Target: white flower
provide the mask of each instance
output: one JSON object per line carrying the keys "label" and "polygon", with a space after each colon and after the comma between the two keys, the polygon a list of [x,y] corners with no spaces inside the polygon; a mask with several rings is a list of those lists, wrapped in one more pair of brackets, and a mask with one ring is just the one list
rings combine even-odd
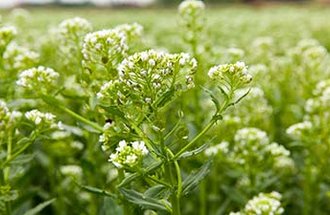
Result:
{"label": "white flower", "polygon": [[19,74],[19,78],[16,84],[25,88],[32,90],[36,90],[37,92],[43,90],[47,90],[53,88],[55,88],[58,77],[59,79],[59,74],[52,69],[46,67],[41,66],[33,68],[26,70],[25,70]]}
{"label": "white flower", "polygon": [[308,130],[312,129],[313,125],[310,121],[303,121],[305,122],[298,123],[290,126],[286,131],[286,133],[293,137],[300,138],[303,134],[303,133],[308,131]]}
{"label": "white flower", "polygon": [[252,76],[248,72],[247,67],[244,62],[237,62],[234,64],[228,64],[218,65],[213,67],[209,69],[208,75],[211,79],[232,85],[242,86],[252,81]]}
{"label": "white flower", "polygon": [[38,110],[35,109],[25,113],[25,117],[29,120],[32,121],[38,128],[38,126],[43,128],[47,127],[54,128],[58,128],[57,124],[55,122],[55,117],[53,114],[49,113],[43,113]]}
{"label": "white flower", "polygon": [[128,143],[124,140],[123,140],[119,142],[117,147],[114,153],[111,154],[108,161],[113,163],[117,168],[121,168],[124,166],[134,167],[135,166],[142,160],[144,156],[146,156],[149,152],[145,145],[146,144],[142,141],[136,141]]}
{"label": "white flower", "polygon": [[248,202],[245,206],[244,211],[247,214],[269,214],[278,215],[283,214],[284,210],[281,206],[281,201],[280,203],[281,196],[282,195],[277,192],[273,191],[273,192],[267,194],[261,193],[257,196],[250,200]]}
{"label": "white flower", "polygon": [[60,168],[60,172],[64,175],[70,176],[81,177],[82,175],[82,168],[80,166],[76,165],[64,165],[66,166],[61,166]]}
{"label": "white flower", "polygon": [[204,10],[205,8],[205,3],[204,5],[203,1],[197,0],[186,0],[181,2],[178,8],[180,14],[190,14],[193,12],[191,11],[200,10]]}

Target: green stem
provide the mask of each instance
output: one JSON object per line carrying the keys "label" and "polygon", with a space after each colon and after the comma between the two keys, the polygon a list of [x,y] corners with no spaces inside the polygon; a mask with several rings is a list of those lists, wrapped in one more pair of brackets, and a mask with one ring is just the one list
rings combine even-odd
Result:
{"label": "green stem", "polygon": [[[11,159],[12,147],[12,129],[10,129],[8,133],[7,151],[7,153],[6,162],[10,160]],[[4,182],[5,184],[9,184],[10,171],[10,167],[9,166],[4,169]],[[7,201],[5,202],[6,210],[7,215],[10,215],[11,213],[11,201]]]}
{"label": "green stem", "polygon": [[85,118],[71,110],[67,108],[60,105],[57,107],[59,108],[76,119],[92,127],[98,131],[101,132],[103,132],[103,127]]}
{"label": "green stem", "polygon": [[199,190],[200,188],[200,193],[199,197],[200,201],[200,213],[198,214],[202,215],[206,215],[206,186],[205,181],[203,181],[200,183]]}
{"label": "green stem", "polygon": [[[7,163],[10,159],[11,161],[12,147],[12,129],[10,129],[10,131],[8,133],[8,137],[7,150],[7,154],[6,161]],[[4,181],[7,185],[9,183],[10,169],[10,167],[9,166],[4,169]]]}
{"label": "green stem", "polygon": [[163,181],[158,179],[151,176],[148,176],[146,177],[153,181],[157,183],[161,184],[169,188],[171,188],[173,187],[169,184]]}
{"label": "green stem", "polygon": [[173,160],[177,160],[177,158],[193,145],[210,129],[218,120],[217,118],[213,118],[201,132],[192,140],[186,145],[177,153],[176,153],[172,159]]}
{"label": "green stem", "polygon": [[[182,188],[182,177],[180,167],[178,163],[175,159],[174,164],[177,177],[177,188],[176,192],[174,192],[171,198],[172,200],[173,214],[176,215],[181,215],[180,198],[181,198]],[[171,171],[170,164],[169,165],[169,171],[171,179],[172,184],[176,183],[175,182]],[[170,156],[171,160],[174,156],[174,155],[170,149],[168,147],[166,150]]]}
{"label": "green stem", "polygon": [[94,122],[91,121],[78,114],[75,112],[60,104],[60,101],[59,101],[55,98],[49,96],[43,95],[42,97],[43,101],[47,103],[48,105],[55,106],[61,110],[68,114],[79,121],[80,121],[90,126],[100,132],[103,132],[103,127]]}
{"label": "green stem", "polygon": [[7,160],[3,163],[2,164],[1,166],[2,168],[9,164],[9,163],[22,153],[26,149],[31,145],[32,145],[34,141],[33,140],[29,140],[24,146],[20,147],[21,148],[9,157],[11,158],[5,159]]}

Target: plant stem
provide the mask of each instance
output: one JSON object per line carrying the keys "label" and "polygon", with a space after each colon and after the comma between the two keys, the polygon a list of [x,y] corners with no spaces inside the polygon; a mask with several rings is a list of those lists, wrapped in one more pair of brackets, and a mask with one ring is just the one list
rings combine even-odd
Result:
{"label": "plant stem", "polygon": [[[12,129],[10,129],[10,131],[8,133],[7,151],[7,153],[6,162],[10,160],[11,160],[12,146]],[[9,166],[4,169],[4,181],[7,185],[9,183],[10,169],[10,167]]]}
{"label": "plant stem", "polygon": [[[12,147],[12,129],[10,129],[8,133],[7,151],[7,154],[6,161],[9,161],[11,159]],[[10,167],[9,166],[4,169],[4,182],[6,185],[9,184],[10,171]],[[6,210],[7,215],[10,215],[11,213],[11,201],[7,201],[5,202]]]}
{"label": "plant stem", "polygon": [[192,140],[177,153],[176,153],[172,159],[173,160],[177,160],[177,158],[193,145],[214,125],[218,119],[214,118],[213,118],[201,132]]}
{"label": "plant stem", "polygon": [[85,118],[71,110],[67,108],[60,105],[58,107],[62,110],[70,115],[76,119],[92,127],[98,131],[101,132],[103,132],[103,127]]}
{"label": "plant stem", "polygon": [[[180,215],[181,213],[180,201],[182,190],[182,179],[180,167],[178,163],[175,159],[174,164],[177,177],[177,188],[176,192],[174,192],[171,198],[172,198],[172,202],[173,212],[174,215]],[[171,160],[174,156],[174,155],[172,151],[168,148],[166,150],[170,156]],[[169,167],[171,179],[172,184],[176,183],[175,182],[172,175],[171,168]]]}
{"label": "plant stem", "polygon": [[202,181],[200,184],[199,188],[200,190],[200,196],[199,194],[200,200],[200,210],[199,214],[202,215],[206,215],[206,186],[205,181]]}
{"label": "plant stem", "polygon": [[43,95],[42,97],[43,101],[47,103],[48,105],[55,106],[61,110],[68,114],[79,121],[80,121],[90,126],[100,132],[103,132],[103,127],[94,122],[91,121],[78,114],[75,112],[60,104],[60,101],[59,101],[55,98],[48,96]]}

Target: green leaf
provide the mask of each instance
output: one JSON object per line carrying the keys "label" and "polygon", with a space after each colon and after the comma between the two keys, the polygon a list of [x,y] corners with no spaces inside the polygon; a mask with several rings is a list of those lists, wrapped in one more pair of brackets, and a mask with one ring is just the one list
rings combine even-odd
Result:
{"label": "green leaf", "polygon": [[185,195],[189,194],[192,190],[196,188],[197,186],[205,176],[209,173],[211,164],[213,162],[210,160],[202,166],[197,172],[194,172],[185,178],[183,182],[183,186],[182,193]]}
{"label": "green leaf", "polygon": [[201,146],[191,151],[189,151],[185,152],[178,157],[178,159],[187,158],[198,154],[204,151],[209,145],[209,143],[206,143]]}
{"label": "green leaf", "polygon": [[114,116],[116,116],[122,119],[126,119],[125,116],[125,114],[121,111],[120,111],[118,107],[114,106],[102,106],[107,112],[108,113]]}
{"label": "green leaf", "polygon": [[123,210],[122,209],[113,199],[108,197],[104,197],[103,202],[101,205],[101,208],[98,214],[101,215],[110,215],[108,214],[118,215],[123,214]]}
{"label": "green leaf", "polygon": [[163,199],[157,199],[148,197],[145,195],[141,193],[134,190],[131,190],[123,188],[119,190],[126,198],[129,202],[133,203],[138,205],[144,209],[150,209],[154,210],[161,211],[171,212],[170,207],[171,209],[171,206],[169,202]]}
{"label": "green leaf", "polygon": [[212,101],[213,102],[215,106],[217,111],[215,112],[218,112],[220,107],[220,103],[218,99],[216,97],[212,91],[206,88],[202,87],[203,90],[211,97]]}
{"label": "green leaf", "polygon": [[117,187],[122,187],[128,184],[134,180],[142,176],[142,175],[146,175],[146,174],[150,173],[155,170],[163,164],[163,162],[161,161],[156,161],[147,168],[141,173],[136,173],[138,172],[129,175],[125,177],[122,181]]}
{"label": "green leaf", "polygon": [[31,161],[36,156],[33,154],[27,154],[23,155],[20,155],[9,163],[12,165],[15,164],[19,165],[27,163]]}
{"label": "green leaf", "polygon": [[154,105],[159,108],[162,107],[170,101],[171,101],[171,100],[175,93],[175,90],[173,89],[171,89],[165,93],[156,101]]}
{"label": "green leaf", "polygon": [[144,192],[144,195],[149,198],[164,198],[164,195],[169,189],[163,185],[155,185]]}
{"label": "green leaf", "polygon": [[114,198],[118,197],[116,195],[109,192],[105,190],[102,190],[102,189],[90,186],[88,186],[82,185],[78,183],[75,181],[76,184],[82,189],[88,192],[98,195],[105,196],[113,198]]}
{"label": "green leaf", "polygon": [[50,200],[49,200],[45,202],[39,204],[35,207],[25,212],[24,215],[35,215],[39,213],[41,211],[46,207],[55,201],[56,200],[55,198]]}

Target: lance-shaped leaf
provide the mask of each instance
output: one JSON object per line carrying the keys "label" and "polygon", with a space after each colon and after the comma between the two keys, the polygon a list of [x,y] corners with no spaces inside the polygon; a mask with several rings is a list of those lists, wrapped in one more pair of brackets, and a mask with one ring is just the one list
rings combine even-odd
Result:
{"label": "lance-shaped leaf", "polygon": [[40,213],[38,212],[40,212],[46,207],[55,201],[57,199],[53,199],[46,201],[42,203],[41,203],[35,207],[25,212],[24,215],[35,215]]}
{"label": "lance-shaped leaf", "polygon": [[183,182],[183,186],[182,193],[185,195],[189,194],[192,190],[196,188],[197,186],[205,176],[209,173],[211,164],[213,162],[210,160],[202,166],[198,171],[194,172],[187,177],[185,179]]}
{"label": "lance-shaped leaf", "polygon": [[209,143],[206,143],[201,146],[191,151],[189,151],[185,152],[178,157],[178,159],[187,158],[198,154],[204,151],[209,145]]}
{"label": "lance-shaped leaf", "polygon": [[145,209],[149,209],[153,210],[169,212],[171,213],[171,205],[167,200],[163,199],[158,199],[149,197],[141,193],[134,190],[132,190],[123,188],[119,190],[126,198],[131,203],[139,205],[141,208]]}

